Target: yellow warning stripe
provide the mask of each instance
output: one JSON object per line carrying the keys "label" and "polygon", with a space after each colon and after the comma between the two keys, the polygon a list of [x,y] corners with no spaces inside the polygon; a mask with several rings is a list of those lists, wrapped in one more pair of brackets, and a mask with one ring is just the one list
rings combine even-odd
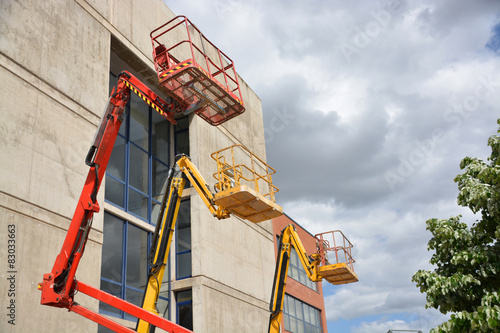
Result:
{"label": "yellow warning stripe", "polygon": [[136,94],[144,100],[147,104],[153,108],[159,113],[163,116],[165,116],[163,110],[157,106],[157,104],[152,101],[149,97],[144,95],[141,91],[137,90],[130,82],[126,81],[124,81],[127,87],[128,87]]}
{"label": "yellow warning stripe", "polygon": [[168,72],[163,74],[162,77],[163,79],[166,75],[167,76],[172,73],[184,67],[192,65],[192,62],[190,61],[187,62],[182,64],[169,71]]}

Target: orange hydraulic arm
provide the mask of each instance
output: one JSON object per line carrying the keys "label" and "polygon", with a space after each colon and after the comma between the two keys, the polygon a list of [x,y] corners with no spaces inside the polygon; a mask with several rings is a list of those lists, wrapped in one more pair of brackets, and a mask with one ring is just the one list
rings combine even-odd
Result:
{"label": "orange hydraulic arm", "polygon": [[38,287],[42,291],[41,304],[55,307],[66,308],[117,332],[134,332],[121,325],[83,307],[74,301],[74,296],[77,291],[81,292],[148,322],[169,332],[190,332],[190,331],[165,319],[107,293],[76,280],[75,275],[91,229],[93,217],[100,209],[97,199],[97,194],[108,164],[114,144],[124,117],[125,105],[129,99],[131,90],[138,95],[167,119],[174,123],[173,112],[169,110],[169,104],[163,100],[136,78],[127,72],[122,72],[118,77],[118,82],[111,95],[92,145],[86,158],[86,163],[90,168],[87,178],[61,250],[50,273],[44,274],[43,281]]}

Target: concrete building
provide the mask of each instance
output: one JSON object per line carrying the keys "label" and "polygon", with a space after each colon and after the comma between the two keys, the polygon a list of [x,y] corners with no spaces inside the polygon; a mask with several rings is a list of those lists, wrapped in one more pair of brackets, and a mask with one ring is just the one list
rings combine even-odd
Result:
{"label": "concrete building", "polygon": [[[322,283],[314,282],[310,281],[297,255],[296,251],[292,248],[286,286],[283,312],[284,311],[282,327],[284,332],[310,332],[312,333],[327,332],[327,328]],[[316,253],[316,238],[286,214],[272,220],[275,240],[288,225],[294,225],[297,233],[302,243],[307,254],[311,254]],[[278,256],[278,243],[276,243],[275,250]]]}
{"label": "concrete building", "polygon": [[[40,305],[40,293],[37,288],[45,273],[50,272],[59,253],[88,171],[84,161],[117,74],[123,70],[128,70],[161,95],[151,55],[150,32],[176,16],[161,0],[134,1],[130,0],[19,1],[3,0],[0,4],[0,108],[0,273],[0,332],[106,332],[104,328],[76,314],[60,309]],[[166,167],[180,151],[188,154],[212,187],[216,181],[210,177],[215,170],[214,162],[209,157],[212,152],[236,144],[242,144],[264,160],[266,155],[261,100],[239,77],[246,110],[242,115],[218,127],[211,126],[200,118],[192,115],[179,119],[176,127],[165,120],[133,94],[127,108],[127,117],[118,137],[106,177],[98,196],[101,212],[95,215],[86,249],[76,275],[77,279],[139,305],[146,278],[146,255],[154,225]],[[271,221],[256,224],[233,217],[222,221],[214,219],[195,191],[187,189],[184,193],[176,234],[171,252],[169,267],[158,308],[168,318],[198,332],[265,332],[269,317],[268,306],[273,281],[275,232]],[[136,322],[128,316],[82,294],[74,297],[78,303],[133,328]],[[322,327],[326,327],[322,310]]]}

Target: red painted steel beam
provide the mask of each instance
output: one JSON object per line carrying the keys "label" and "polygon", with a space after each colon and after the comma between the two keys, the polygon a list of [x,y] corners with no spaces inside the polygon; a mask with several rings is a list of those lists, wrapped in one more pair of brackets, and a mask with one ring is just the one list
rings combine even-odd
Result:
{"label": "red painted steel beam", "polygon": [[171,333],[193,333],[193,332],[181,326],[167,320],[146,310],[103,291],[81,282],[78,282],[76,289],[80,292],[99,300],[109,305],[128,313],[133,316],[146,321],[155,326]]}

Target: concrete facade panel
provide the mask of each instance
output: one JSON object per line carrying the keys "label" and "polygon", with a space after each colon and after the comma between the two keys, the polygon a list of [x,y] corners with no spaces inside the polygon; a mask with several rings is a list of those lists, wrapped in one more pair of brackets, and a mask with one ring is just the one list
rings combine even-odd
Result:
{"label": "concrete facade panel", "polygon": [[102,108],[101,101],[107,97],[107,90],[101,89],[107,86],[108,77],[107,73],[109,54],[109,33],[75,2],[71,1],[33,1],[29,2],[8,0],[1,3],[0,13],[2,19],[0,48],[1,52],[21,66],[27,68],[35,75],[75,101],[100,115]]}
{"label": "concrete facade panel", "polygon": [[[267,331],[268,325],[268,316],[267,309],[257,305],[245,302],[231,295],[212,288],[203,288],[201,297],[203,304],[194,304],[203,308],[202,311],[204,320],[199,330],[203,332],[225,332],[229,331],[246,333],[261,332]],[[210,302],[205,301],[210,299]]]}
{"label": "concrete facade panel", "polygon": [[[2,300],[0,311],[2,318],[0,322],[0,331],[5,332],[83,332],[96,331],[97,325],[91,321],[62,309],[40,306],[40,299],[41,293],[37,290],[38,283],[42,282],[43,274],[50,272],[55,256],[59,253],[61,241],[65,234],[64,230],[56,229],[45,223],[11,210],[1,207],[0,212],[0,244],[5,247],[0,253],[2,268],[0,284],[0,299],[5,300],[13,300],[16,306],[14,326],[5,319],[10,311]],[[100,262],[100,246],[90,240],[86,250],[88,258],[84,258],[81,263],[82,268],[77,276],[80,280],[96,286],[99,282],[91,268],[90,262]],[[7,244],[9,239],[15,239],[15,263],[13,267],[5,267],[8,260]],[[95,300],[88,300],[81,298],[80,303],[96,312],[98,304]],[[9,238],[8,226],[14,226],[15,232],[15,238]],[[10,284],[14,281],[14,289]]]}

